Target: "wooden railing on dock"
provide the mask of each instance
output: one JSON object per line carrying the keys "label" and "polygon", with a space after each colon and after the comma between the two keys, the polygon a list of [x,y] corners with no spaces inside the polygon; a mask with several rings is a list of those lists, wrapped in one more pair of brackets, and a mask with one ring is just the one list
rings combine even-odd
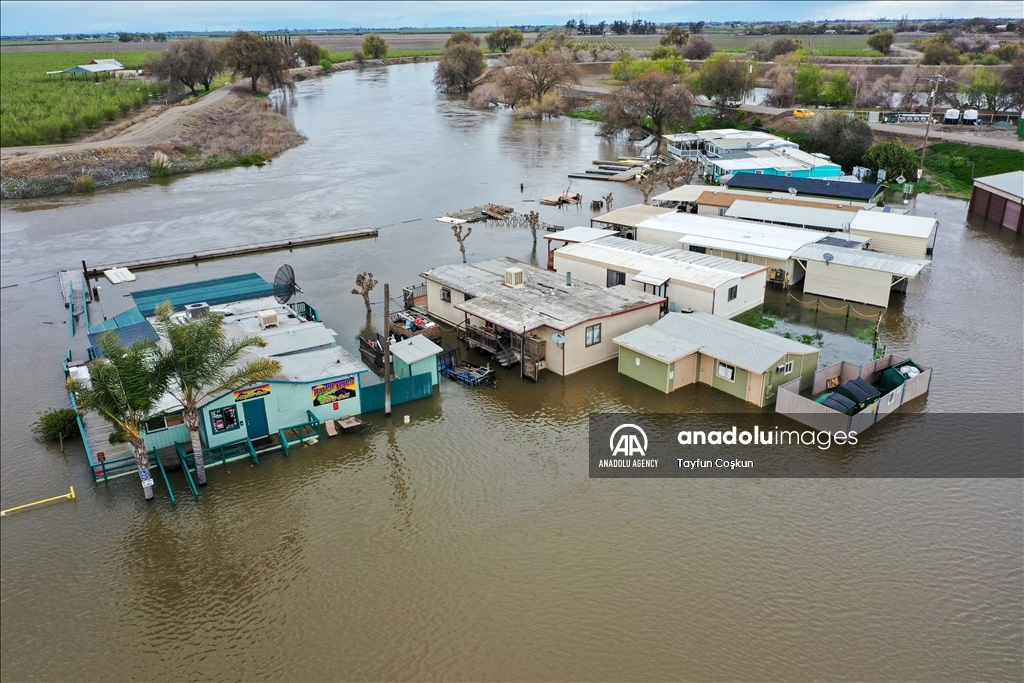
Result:
{"label": "wooden railing on dock", "polygon": [[85,269],[89,277],[100,277],[105,270],[122,267],[135,271],[237,256],[241,255],[301,247],[378,236],[378,230],[373,228],[328,233],[275,241],[230,247],[162,257],[125,261]]}

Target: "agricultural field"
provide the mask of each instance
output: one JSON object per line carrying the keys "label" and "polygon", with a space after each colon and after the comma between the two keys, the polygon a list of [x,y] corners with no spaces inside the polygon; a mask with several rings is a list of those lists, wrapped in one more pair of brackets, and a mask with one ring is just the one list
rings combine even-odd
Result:
{"label": "agricultural field", "polygon": [[[784,36],[799,40],[816,54],[823,56],[880,57],[881,54],[868,48],[865,35],[804,35],[802,36]],[[650,51],[659,45],[661,35],[608,35],[606,36],[579,36],[580,40],[593,43],[610,43],[614,49],[621,49],[633,51]],[[744,52],[755,42],[761,40],[769,42],[782,36],[765,36],[705,33],[704,37],[710,41],[719,52],[736,53]]]}
{"label": "agricultural field", "polygon": [[[140,79],[124,80],[102,76],[95,80],[91,77],[48,77],[45,72],[60,70],[95,59],[110,58],[110,52],[85,52],[63,53],[28,52],[5,54],[0,62],[0,92],[4,93],[0,112],[0,147],[61,142],[102,125],[145,106],[151,98],[164,92],[164,87]],[[118,52],[117,59],[129,69],[140,69],[150,52]]]}

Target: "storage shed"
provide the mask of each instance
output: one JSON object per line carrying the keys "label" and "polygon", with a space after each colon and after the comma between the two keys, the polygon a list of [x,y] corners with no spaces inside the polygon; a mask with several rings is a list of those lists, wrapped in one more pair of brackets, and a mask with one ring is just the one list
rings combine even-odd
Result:
{"label": "storage shed", "polygon": [[566,246],[554,252],[555,271],[571,275],[575,279],[605,288],[620,284],[668,299],[667,310],[692,309],[726,317],[733,317],[763,304],[766,284],[765,266],[614,237],[606,237],[599,240]]}
{"label": "storage shed", "polygon": [[655,216],[673,212],[673,209],[647,205],[639,204],[615,210],[591,219],[591,226],[612,229],[634,238],[636,226],[641,222]]}
{"label": "storage shed", "polygon": [[670,313],[654,324],[642,327],[614,339],[619,346],[619,372],[666,393],[696,382],[706,384],[760,407],[774,403],[778,386],[789,381],[809,388],[818,363],[819,350],[774,334],[705,313]]}
{"label": "storage shed", "polygon": [[1024,232],[1024,211],[1021,206],[1024,201],[1024,170],[989,176],[975,179],[969,207],[969,212],[1019,233]]}
{"label": "storage shed", "polygon": [[442,348],[423,335],[415,335],[403,341],[390,345],[394,376],[399,379],[429,373],[434,385],[439,384],[438,356],[443,352]]}
{"label": "storage shed", "polygon": [[938,221],[933,218],[919,216],[903,215],[878,211],[865,211],[855,214],[849,230],[849,235],[870,239],[872,248],[878,251],[916,258],[924,258],[931,253]]}
{"label": "storage shed", "polygon": [[906,291],[907,282],[917,277],[931,262],[925,259],[919,259],[860,249],[816,243],[802,247],[794,253],[793,258],[802,265],[805,272],[803,291],[808,294],[813,294],[882,307],[887,307],[891,291]]}

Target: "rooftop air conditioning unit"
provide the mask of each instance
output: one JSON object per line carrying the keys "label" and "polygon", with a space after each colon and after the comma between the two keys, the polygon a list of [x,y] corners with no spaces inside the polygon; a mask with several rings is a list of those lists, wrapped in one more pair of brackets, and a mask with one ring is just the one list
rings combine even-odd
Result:
{"label": "rooftop air conditioning unit", "polygon": [[524,274],[522,269],[515,267],[510,267],[505,270],[505,285],[513,288],[524,287]]}
{"label": "rooftop air conditioning unit", "polygon": [[205,302],[188,304],[183,307],[187,317],[193,320],[199,319],[207,315],[210,310],[209,304]]}
{"label": "rooftop air conditioning unit", "polygon": [[279,327],[278,313],[274,310],[262,310],[257,312],[257,319],[261,330],[265,330],[269,327]]}

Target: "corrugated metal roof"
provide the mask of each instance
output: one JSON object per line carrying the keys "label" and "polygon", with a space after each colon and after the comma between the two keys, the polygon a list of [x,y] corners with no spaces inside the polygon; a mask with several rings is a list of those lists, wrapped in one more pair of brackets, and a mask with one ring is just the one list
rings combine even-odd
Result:
{"label": "corrugated metal roof", "polygon": [[826,232],[729,219],[677,213],[672,213],[656,217],[643,222],[637,229],[662,230],[679,234],[679,243],[782,260],[790,258],[793,252],[806,244],[815,242],[827,236]]}
{"label": "corrugated metal roof", "polygon": [[442,348],[424,336],[420,335],[415,335],[403,341],[391,345],[390,348],[392,354],[407,364],[410,365],[424,359],[434,356],[443,352]]}
{"label": "corrugated metal roof", "polygon": [[646,356],[658,359],[666,363],[670,363],[698,351],[698,346],[674,338],[660,331],[649,325],[645,325],[632,331],[614,338],[613,342]]}
{"label": "corrugated metal roof", "polygon": [[788,353],[804,355],[819,352],[815,348],[717,316],[701,312],[687,314],[669,313],[654,324],[653,328],[681,342],[697,346],[701,351],[726,363],[757,373],[762,373],[773,367]]}
{"label": "corrugated metal roof", "polygon": [[273,379],[295,382],[309,382],[360,373],[368,371],[368,367],[340,346],[335,346],[308,352],[275,358],[281,365],[281,372]]}
{"label": "corrugated metal roof", "polygon": [[165,301],[170,301],[175,310],[182,310],[186,304],[205,302],[214,305],[264,297],[273,296],[273,285],[255,273],[244,274],[168,287],[133,292],[132,297],[144,317],[152,316],[157,306]]}
{"label": "corrugated metal roof", "polygon": [[[803,260],[810,260],[891,273],[911,278],[916,277],[924,267],[929,266],[931,261],[879,252],[817,244],[812,244],[803,247],[793,254],[793,258]],[[831,260],[825,258],[825,253],[833,255]]]}
{"label": "corrugated metal roof", "polygon": [[132,308],[89,328],[89,333],[97,333],[106,330],[131,326],[146,322],[146,320],[141,313],[138,308]]}
{"label": "corrugated metal roof", "polygon": [[799,206],[790,206],[774,203],[737,200],[725,212],[725,217],[772,223],[794,225],[800,227],[818,228],[839,231],[847,229],[853,218],[850,212],[823,208]]}
{"label": "corrugated metal roof", "polygon": [[[150,341],[155,342],[159,340],[159,336],[154,328],[149,321],[143,320],[140,323],[112,328],[117,339],[122,346],[129,346],[134,343],[140,341]],[[88,335],[89,342],[98,355],[102,355],[102,350],[98,342],[98,338],[106,330],[102,330],[97,332],[93,332]]]}
{"label": "corrugated metal roof", "polygon": [[685,251],[678,248],[651,244],[623,238],[616,236],[611,236],[593,242],[592,244],[613,248],[623,251],[639,253],[719,270],[745,277],[764,271],[766,267],[761,265],[689,251]]}
{"label": "corrugated metal roof", "polygon": [[592,219],[593,222],[611,225],[616,225],[628,227],[633,227],[649,218],[674,211],[674,209],[666,208],[640,204],[642,205],[635,205],[612,211]]}
{"label": "corrugated metal roof", "polygon": [[666,283],[670,279],[668,275],[651,273],[639,272],[630,279],[633,281],[656,286],[660,286]]}
{"label": "corrugated metal roof", "polygon": [[740,188],[786,192],[791,187],[797,190],[797,194],[805,194],[840,198],[868,202],[882,191],[882,185],[834,180],[823,180],[741,173],[732,177],[725,185],[731,189]]}
{"label": "corrugated metal roof", "polygon": [[870,211],[857,213],[850,225],[850,232],[868,232],[924,239],[929,237],[939,222],[934,218]]}
{"label": "corrugated metal roof", "polygon": [[578,226],[550,234],[544,235],[545,239],[550,240],[570,242],[574,243],[579,242],[589,242],[600,238],[617,234],[615,230],[610,230]]}
{"label": "corrugated metal roof", "polygon": [[649,277],[659,276],[676,281],[710,289],[716,289],[728,283],[739,280],[741,276],[733,272],[642,253],[627,251],[594,242],[569,245],[555,252],[556,258],[580,259],[597,263],[610,268],[638,273],[643,272]]}
{"label": "corrugated metal roof", "polygon": [[[325,327],[322,323],[310,322],[301,325],[278,328],[269,328],[259,334],[268,344],[259,349],[259,355],[266,357],[279,357],[333,345],[335,341],[335,335],[333,331]],[[231,326],[227,323],[226,330],[230,330]]]}
{"label": "corrugated metal roof", "polygon": [[1024,199],[1024,171],[1014,171],[1006,173],[976,178],[974,182],[976,185],[981,184],[1012,195],[1016,197]]}
{"label": "corrugated metal roof", "polygon": [[[424,278],[475,297],[454,307],[458,309],[516,332],[527,331],[543,326],[564,330],[586,321],[661,303],[663,299],[644,292],[623,287],[604,288],[577,281],[570,288],[565,285],[564,276],[508,258],[468,264],[455,264],[438,267],[421,274]],[[514,288],[504,286],[505,268],[515,267],[523,270],[525,286]]]}

